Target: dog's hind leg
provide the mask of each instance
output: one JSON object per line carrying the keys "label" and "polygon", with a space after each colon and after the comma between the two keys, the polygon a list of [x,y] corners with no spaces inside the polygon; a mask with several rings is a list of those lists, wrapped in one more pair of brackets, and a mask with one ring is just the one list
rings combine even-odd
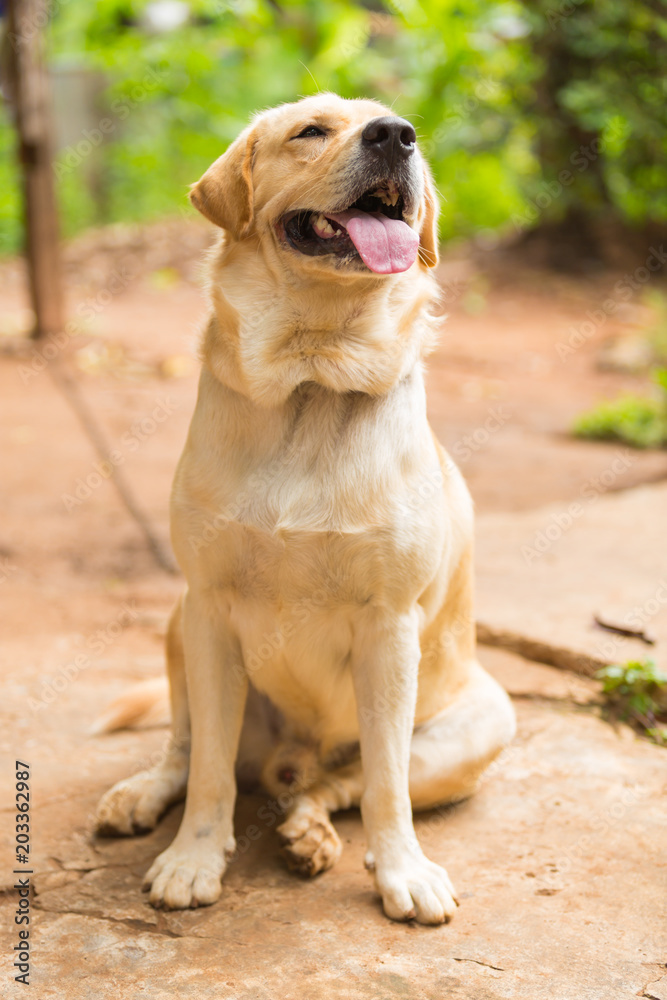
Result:
{"label": "dog's hind leg", "polygon": [[515,716],[509,697],[499,684],[476,661],[470,664],[469,680],[455,698],[445,709],[415,729],[412,739],[409,772],[409,788],[413,810],[421,810],[465,799],[473,794],[485,769],[511,741],[515,734]]}
{"label": "dog's hind leg", "polygon": [[[515,730],[514,713],[508,696],[496,681],[476,662],[470,665],[469,681],[444,710],[414,730],[411,743],[409,774],[410,797],[414,811],[466,799],[475,792],[483,772],[513,738]],[[308,759],[305,748],[285,744],[268,764],[274,774],[265,774],[264,781],[280,804],[286,803],[287,817],[278,830],[289,867],[303,874],[314,875],[333,866],[343,852],[340,840],[330,820],[330,813],[359,805],[363,789],[363,775],[360,758],[341,768],[326,770],[316,763],[312,753]],[[374,859],[367,854],[367,862],[371,867]]]}
{"label": "dog's hind leg", "polygon": [[182,599],[179,599],[170,619],[166,643],[166,652],[172,719],[172,731],[166,747],[153,756],[157,758],[153,766],[117,783],[102,798],[97,808],[95,823],[97,833],[105,835],[130,835],[152,830],[168,806],[184,797],[187,784],[190,743],[190,726],[187,691],[185,676],[182,628]]}

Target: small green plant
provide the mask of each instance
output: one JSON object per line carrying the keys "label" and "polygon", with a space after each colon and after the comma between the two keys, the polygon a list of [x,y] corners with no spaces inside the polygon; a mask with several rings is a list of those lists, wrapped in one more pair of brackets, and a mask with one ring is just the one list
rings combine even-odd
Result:
{"label": "small green plant", "polygon": [[656,395],[644,397],[625,395],[615,400],[601,403],[593,409],[577,418],[573,426],[573,432],[576,436],[590,439],[617,440],[638,448],[663,447],[667,445],[667,369],[660,369],[653,370],[653,379],[659,389]]}
{"label": "small green plant", "polygon": [[663,745],[667,744],[667,675],[658,669],[654,661],[645,660],[607,666],[596,673],[596,678],[602,681],[602,690],[609,704],[621,718],[627,720],[655,742]]}

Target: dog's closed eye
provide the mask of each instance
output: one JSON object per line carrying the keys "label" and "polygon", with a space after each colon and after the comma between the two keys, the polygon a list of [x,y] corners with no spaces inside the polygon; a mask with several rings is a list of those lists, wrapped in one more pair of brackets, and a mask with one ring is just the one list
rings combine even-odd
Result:
{"label": "dog's closed eye", "polygon": [[296,139],[318,137],[326,137],[327,133],[325,130],[316,125],[308,125],[298,134],[292,137],[292,139]]}

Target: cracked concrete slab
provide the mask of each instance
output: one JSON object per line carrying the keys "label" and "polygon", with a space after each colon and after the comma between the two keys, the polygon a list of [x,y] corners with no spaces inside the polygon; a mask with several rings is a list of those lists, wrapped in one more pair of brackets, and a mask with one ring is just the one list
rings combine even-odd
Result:
{"label": "cracked concrete slab", "polygon": [[650,998],[650,1000],[667,1000],[667,976],[664,976],[658,981],[648,984],[643,993],[643,996]]}
{"label": "cracked concrete slab", "polygon": [[[482,649],[484,663],[514,694],[519,720],[519,738],[491,768],[477,797],[456,806],[419,815],[415,826],[427,853],[447,866],[462,898],[454,923],[437,929],[395,924],[385,919],[362,861],[365,847],[359,812],[350,811],[335,818],[345,849],[338,867],[313,881],[302,881],[284,869],[273,825],[259,819],[263,796],[241,796],[236,814],[237,837],[253,824],[262,830],[227,871],[222,899],[213,907],[179,913],[155,912],[141,891],[141,878],[152,858],[174,837],[183,807],[173,809],[154,832],[143,838],[90,840],[90,820],[96,800],[110,782],[127,774],[161,746],[165,732],[119,733],[91,740],[84,731],[99,680],[92,674],[69,692],[78,707],[79,726],[66,733],[59,725],[59,713],[70,709],[56,704],[32,748],[41,766],[35,775],[34,820],[38,866],[34,912],[33,988],[38,1000],[113,1000],[138,997],[159,1000],[176,995],[204,1000],[424,1000],[525,1000],[619,1000],[641,994],[663,974],[667,872],[662,846],[667,816],[665,805],[665,751],[638,739],[626,726],[611,727],[601,719],[596,682],[527,662],[502,650]],[[2,904],[2,949],[9,955],[13,942],[10,894]],[[61,741],[59,758],[49,763],[45,749],[56,730]],[[70,768],[84,755],[87,761],[77,780]]]}
{"label": "cracked concrete slab", "polygon": [[[667,482],[603,496],[591,488],[571,503],[555,504],[528,512],[487,514],[477,519],[477,612],[480,641],[509,648],[535,659],[590,674],[607,663],[652,658],[667,670]],[[615,624],[639,626],[656,638],[653,645],[602,630],[593,622],[596,614]]]}

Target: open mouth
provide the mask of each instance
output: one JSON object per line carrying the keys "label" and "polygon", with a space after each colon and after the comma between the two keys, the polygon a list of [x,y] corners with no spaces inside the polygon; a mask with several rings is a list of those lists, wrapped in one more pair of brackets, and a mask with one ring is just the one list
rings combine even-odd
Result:
{"label": "open mouth", "polygon": [[419,236],[403,219],[404,203],[402,193],[394,181],[388,180],[366,192],[343,212],[320,212],[312,210],[299,210],[283,218],[286,239],[296,251],[309,256],[329,255],[346,264],[360,259],[372,272],[383,274],[402,272],[410,268],[416,259],[419,247]]}

